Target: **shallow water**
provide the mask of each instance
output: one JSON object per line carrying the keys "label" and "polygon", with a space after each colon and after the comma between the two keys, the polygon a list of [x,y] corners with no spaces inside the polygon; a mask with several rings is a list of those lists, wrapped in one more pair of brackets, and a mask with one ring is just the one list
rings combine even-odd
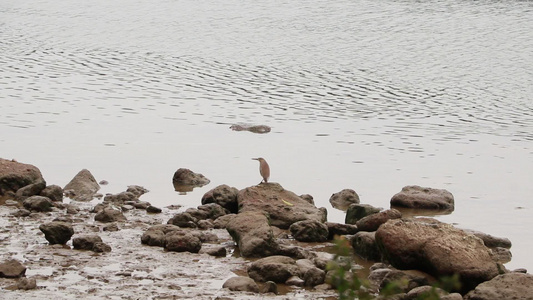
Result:
{"label": "shallow water", "polygon": [[[312,194],[318,206],[328,207],[329,221],[344,222],[344,213],[330,208],[328,198],[345,187],[356,190],[364,203],[388,208],[390,198],[404,186],[413,184],[446,189],[455,195],[456,210],[438,219],[513,240],[513,260],[507,268],[533,267],[528,251],[533,245],[532,221],[533,121],[533,22],[531,1],[272,1],[257,3],[165,0],[69,1],[4,0],[0,6],[0,157],[38,165],[48,183],[64,186],[81,168],[88,168],[97,179],[110,181],[101,191],[116,193],[135,183],[151,190],[141,198],[159,207],[177,203],[188,207],[199,205],[202,194],[221,183],[241,188],[259,183],[258,164],[250,158],[260,156],[267,159],[272,170],[271,180],[299,194]],[[184,195],[174,191],[171,180],[174,171],[183,166],[211,178],[211,184]],[[230,131],[229,126],[235,123],[265,124],[273,127],[269,134]]]}

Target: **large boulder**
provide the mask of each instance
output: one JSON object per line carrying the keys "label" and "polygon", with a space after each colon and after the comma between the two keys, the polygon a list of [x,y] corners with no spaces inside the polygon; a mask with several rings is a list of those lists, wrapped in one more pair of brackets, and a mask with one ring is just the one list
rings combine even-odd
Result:
{"label": "large boulder", "polygon": [[348,207],[353,204],[359,204],[360,200],[358,195],[354,190],[350,189],[344,189],[339,192],[332,194],[332,195],[329,200],[330,204],[335,208],[342,210],[347,210]]}
{"label": "large boulder", "polygon": [[293,223],[289,228],[292,235],[296,240],[303,242],[324,242],[328,240],[328,236],[329,234],[327,225],[323,223],[316,220],[304,220]]}
{"label": "large boulder", "polygon": [[500,273],[497,263],[492,258],[489,249],[483,244],[482,240],[450,225],[439,222],[433,219],[422,218],[409,220],[399,219],[391,220],[380,226],[376,233],[376,242],[383,257],[398,269],[417,269],[428,273],[438,278],[455,274],[459,275],[464,291],[468,291],[480,283],[492,279]]}
{"label": "large boulder", "polygon": [[223,285],[223,288],[227,288],[232,291],[242,291],[258,293],[259,292],[259,288],[257,284],[254,280],[249,277],[241,276],[235,276],[237,277],[232,277],[227,280]]}
{"label": "large boulder", "polygon": [[10,193],[16,194],[19,189],[26,188],[17,194],[26,197],[39,194],[39,192],[45,188],[46,184],[39,169],[33,165],[20,163],[13,160],[0,159],[0,198]]}
{"label": "large boulder", "polygon": [[0,263],[0,279],[1,277],[8,278],[18,278],[24,276],[26,271],[26,267],[19,262],[19,261],[15,259],[11,259],[4,262]]}
{"label": "large boulder", "polygon": [[225,185],[220,185],[211,190],[204,194],[201,200],[202,204],[216,203],[226,209],[231,213],[238,213],[238,207],[237,196],[239,191],[237,188],[228,186],[224,184]]}
{"label": "large boulder", "polygon": [[371,205],[367,204],[351,204],[346,211],[345,224],[356,224],[357,221],[365,217],[379,212],[383,209],[377,208]]}
{"label": "large boulder", "polygon": [[248,275],[253,279],[260,282],[272,281],[276,283],[285,283],[291,276],[300,276],[300,270],[295,260],[289,257],[285,256],[280,256],[276,255],[260,259],[252,263],[248,269]]}
{"label": "large boulder", "polygon": [[268,219],[263,213],[255,211],[249,211],[247,212],[239,213],[227,223],[226,228],[229,233],[237,244],[239,248],[241,256],[246,257],[263,257],[272,255],[279,252],[279,246],[275,238]]}
{"label": "large boulder", "polygon": [[390,202],[392,206],[421,209],[444,210],[450,211],[454,209],[454,197],[449,191],[442,189],[436,189],[413,185],[413,186],[404,186],[401,191],[393,196]]}
{"label": "large boulder", "polygon": [[52,211],[53,204],[51,200],[47,197],[34,195],[25,199],[23,202],[23,206],[27,209],[31,211],[42,212],[47,212]]}
{"label": "large boulder", "polygon": [[476,288],[465,295],[464,300],[482,300],[505,299],[525,299],[533,300],[533,275],[520,273],[507,273],[498,276],[489,281],[479,284]]}
{"label": "large boulder", "polygon": [[94,195],[100,188],[100,186],[94,177],[89,170],[83,169],[76,175],[74,177],[63,189],[68,196],[73,199],[79,201],[88,201],[92,200]]}
{"label": "large boulder", "polygon": [[193,187],[199,187],[207,184],[211,181],[200,173],[196,173],[188,169],[184,168],[180,168],[174,173],[173,178],[173,184],[176,191],[184,192],[191,191]]}
{"label": "large boulder", "polygon": [[246,188],[240,191],[238,195],[239,213],[252,211],[263,212],[268,214],[271,225],[284,229],[288,229],[290,225],[296,222],[304,220],[315,220],[321,222],[325,222],[327,218],[327,213],[325,208],[320,209],[301,198],[294,193],[286,190],[277,183],[268,183]]}
{"label": "large boulder", "polygon": [[40,225],[39,228],[45,235],[46,240],[51,244],[66,244],[70,239],[74,233],[72,225],[68,223],[64,222],[56,221],[52,221],[52,222]]}
{"label": "large boulder", "polygon": [[388,209],[390,210],[385,210],[378,213],[367,216],[363,218],[356,222],[356,225],[360,231],[376,231],[380,226],[388,221],[388,220],[402,218],[402,213],[395,209]]}

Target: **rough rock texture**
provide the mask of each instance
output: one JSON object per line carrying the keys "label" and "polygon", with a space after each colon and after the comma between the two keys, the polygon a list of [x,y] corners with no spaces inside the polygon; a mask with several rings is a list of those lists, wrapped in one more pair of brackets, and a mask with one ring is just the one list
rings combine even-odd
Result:
{"label": "rough rock texture", "polygon": [[246,188],[240,191],[238,195],[239,213],[252,211],[267,212],[272,226],[276,226],[283,229],[287,229],[293,223],[304,220],[315,220],[321,222],[325,222],[327,213],[325,209],[320,209],[301,198],[292,192],[286,190],[280,185],[276,183],[268,183]]}
{"label": "rough rock texture", "polygon": [[375,232],[367,232],[359,231],[352,237],[351,242],[352,247],[355,253],[362,257],[366,259],[371,260],[377,261],[381,259],[381,254],[377,246],[375,238]]}
{"label": "rough rock texture", "polygon": [[0,263],[0,277],[11,278],[16,278],[24,276],[26,271],[26,267],[19,262],[19,261],[15,259],[11,259],[2,263]]}
{"label": "rough rock texture", "polygon": [[303,242],[323,242],[327,241],[329,233],[327,225],[321,222],[314,220],[305,220],[293,223],[289,228],[292,235],[296,240]]}
{"label": "rough rock texture", "polygon": [[353,204],[348,207],[346,214],[345,221],[346,224],[356,224],[357,221],[367,216],[380,212],[383,209],[366,204]]}
{"label": "rough rock texture", "polygon": [[100,222],[107,223],[121,221],[126,221],[126,218],[122,212],[117,210],[110,207],[106,207],[96,214],[94,218],[95,220]]}
{"label": "rough rock texture", "polygon": [[37,288],[36,278],[20,278],[16,285],[18,290],[32,290]]}
{"label": "rough rock texture", "polygon": [[225,185],[220,185],[211,190],[204,194],[201,200],[202,204],[216,203],[226,209],[231,213],[238,213],[238,207],[237,196],[239,191],[237,188],[228,186],[224,184]]}
{"label": "rough rock texture", "polygon": [[200,239],[196,236],[192,234],[182,231],[173,231],[170,233],[166,234],[165,241],[165,249],[169,251],[179,252],[183,252],[187,251],[193,253],[198,253],[202,247],[202,243]]}
{"label": "rough rock texture", "polygon": [[[15,193],[23,187],[32,186],[42,187],[42,190],[46,184],[39,169],[33,165],[20,163],[13,160],[0,159],[0,196],[4,196],[7,192]],[[29,191],[34,191],[36,190],[30,187]],[[37,191],[34,195],[38,194],[40,191]],[[33,195],[25,195],[29,197]]]}
{"label": "rough rock texture", "polygon": [[95,252],[107,252],[111,251],[111,247],[104,243],[103,242],[101,238],[97,235],[85,235],[73,238],[73,245],[74,249],[83,250],[91,250]]}
{"label": "rough rock texture", "polygon": [[266,216],[260,212],[249,211],[238,214],[235,218],[228,222],[226,228],[229,233],[237,244],[239,248],[241,256],[246,257],[263,257],[272,255],[278,253],[279,249],[279,246],[275,239],[272,229]]}
{"label": "rough rock texture", "polygon": [[196,208],[190,208],[185,211],[187,213],[199,220],[203,220],[210,219],[214,220],[221,216],[226,215],[227,212],[224,208],[218,204],[214,203],[211,203],[207,204],[201,205]]}
{"label": "rough rock texture", "polygon": [[186,212],[182,212],[184,213],[179,213],[167,221],[167,224],[171,224],[177,226],[185,228],[198,228],[197,224],[198,220]]}
{"label": "rough rock texture", "polygon": [[330,222],[325,223],[328,228],[328,240],[332,240],[337,234],[337,236],[344,235],[351,235],[356,234],[359,230],[357,226],[356,225],[346,224],[342,224]]}
{"label": "rough rock texture", "polygon": [[298,276],[300,272],[299,273],[299,268],[296,264],[295,260],[289,257],[283,256],[271,256],[264,258],[260,259],[252,263],[248,269],[248,275],[253,279],[260,282],[272,281],[278,283],[284,283],[292,276]]}
{"label": "rough rock texture", "polygon": [[421,286],[414,288],[407,293],[405,300],[409,300],[424,299],[423,297],[426,295],[434,295],[434,294],[438,295],[440,300],[461,300],[463,299],[461,295],[457,293],[450,294],[442,289],[426,285],[425,286]]}
{"label": "rough rock texture", "polygon": [[76,175],[74,177],[63,189],[69,196],[71,198],[78,201],[91,201],[94,195],[100,188],[99,184],[89,170],[83,169]]}
{"label": "rough rock texture", "polygon": [[386,274],[380,284],[380,289],[385,288],[388,284],[395,283],[397,288],[399,288],[402,292],[406,293],[415,288],[429,284],[427,278],[420,272],[410,272],[398,270],[392,270]]}
{"label": "rough rock texture", "polygon": [[177,191],[188,190],[187,186],[188,187],[203,186],[211,182],[204,175],[197,173],[185,168],[180,168],[174,173],[173,178],[173,182],[174,186]]}
{"label": "rough rock texture", "polygon": [[39,228],[45,235],[46,240],[51,244],[66,244],[70,239],[74,233],[72,225],[68,223],[64,222],[56,221],[40,225]]}
{"label": "rough rock texture", "polygon": [[465,292],[480,283],[491,279],[498,275],[499,271],[498,266],[491,257],[489,250],[480,239],[454,227],[434,220],[435,219],[421,219],[405,220],[401,219],[391,220],[381,226],[376,233],[376,242],[384,258],[388,260],[394,267],[401,269],[416,269],[424,271],[436,277],[448,275],[459,274]]}
{"label": "rough rock texture", "polygon": [[47,212],[52,211],[53,204],[52,202],[48,197],[40,196],[35,195],[27,198],[23,201],[23,206],[27,209],[31,211],[40,212]]}
{"label": "rough rock texture", "polygon": [[376,231],[380,226],[386,222],[391,219],[398,219],[402,217],[402,213],[395,209],[388,209],[390,210],[385,210],[378,213],[367,216],[363,218],[356,222],[356,225],[360,231]]}
{"label": "rough rock texture", "polygon": [[482,240],[487,247],[492,248],[500,247],[509,249],[512,245],[511,241],[507,238],[497,237],[482,232],[471,230],[464,230],[466,233],[475,235],[476,236]]}
{"label": "rough rock texture", "polygon": [[505,299],[526,299],[533,300],[533,275],[520,273],[507,273],[498,276],[489,281],[480,284],[473,290],[468,293],[464,298],[466,300],[482,300]]}
{"label": "rough rock texture", "polygon": [[227,225],[231,220],[237,216],[236,214],[228,214],[218,218],[213,222],[214,228],[221,229],[225,229]]}
{"label": "rough rock texture", "polygon": [[166,243],[165,239],[167,233],[174,231],[180,230],[179,226],[168,224],[158,224],[160,225],[155,225],[149,228],[145,231],[141,237],[141,243],[151,246],[157,246],[164,247]]}
{"label": "rough rock texture", "polygon": [[139,200],[137,195],[131,192],[124,191],[117,194],[110,194],[105,196],[104,199],[103,203],[107,204],[111,203],[118,206],[123,205],[128,202],[138,202]]}
{"label": "rough rock texture", "polygon": [[245,291],[249,292],[258,293],[259,292],[259,288],[257,284],[254,280],[249,277],[241,276],[236,276],[238,277],[233,277],[228,279],[223,285],[223,288],[227,288],[232,291]]}
{"label": "rough rock texture", "polygon": [[342,210],[347,210],[348,207],[353,204],[357,204],[361,202],[358,195],[354,190],[350,189],[343,189],[342,191],[332,194],[332,195],[329,200],[330,204],[335,208]]}
{"label": "rough rock texture", "polygon": [[401,191],[393,196],[391,200],[391,206],[395,206],[411,208],[442,210],[454,210],[454,197],[449,191],[442,189],[436,189],[418,186],[414,186],[409,186],[403,187]]}
{"label": "rough rock texture", "polygon": [[63,200],[63,190],[60,186],[56,185],[50,185],[40,192],[40,196],[48,197],[51,201],[56,202],[62,202]]}

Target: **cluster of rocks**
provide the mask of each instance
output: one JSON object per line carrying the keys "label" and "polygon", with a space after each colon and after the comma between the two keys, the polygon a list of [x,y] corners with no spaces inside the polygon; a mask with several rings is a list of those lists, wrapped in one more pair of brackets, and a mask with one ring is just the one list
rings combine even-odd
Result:
{"label": "cluster of rocks", "polygon": [[[147,227],[141,237],[141,245],[160,247],[169,252],[205,253],[217,257],[225,257],[235,248],[240,257],[257,259],[248,263],[245,272],[227,280],[222,286],[228,290],[255,293],[278,293],[278,284],[321,290],[335,289],[334,271],[327,267],[334,256],[320,249],[339,236],[348,241],[355,253],[363,258],[377,262],[370,268],[368,292],[376,294],[393,281],[401,290],[396,299],[414,299],[434,288],[430,286],[444,276],[458,275],[460,286],[449,292],[437,289],[440,299],[471,299],[524,298],[533,286],[533,277],[524,270],[508,271],[502,264],[510,260],[511,241],[478,232],[462,230],[430,218],[405,218],[400,209],[413,208],[454,211],[454,196],[447,191],[410,185],[391,198],[391,209],[384,209],[361,203],[355,190],[346,189],[332,195],[329,201],[333,207],[346,211],[345,224],[327,222],[327,209],[315,206],[312,196],[295,194],[276,183],[265,183],[240,190],[226,185],[217,186],[204,194],[198,207],[177,212],[164,223]],[[88,170],[82,170],[63,188],[53,185],[47,186],[38,169],[33,166],[0,159],[0,199],[7,199],[4,204],[20,207],[14,215],[21,217],[65,209],[67,214],[39,227],[49,244],[64,245],[72,239],[73,249],[104,253],[114,251],[98,235],[90,232],[76,233],[68,215],[75,215],[78,209],[72,204],[63,204],[63,194],[77,201],[88,201],[98,196],[99,185]],[[161,213],[161,209],[139,199],[147,190],[139,186],[130,186],[125,192],[107,195],[91,211],[96,222],[107,224],[102,230],[120,230],[115,224],[127,222],[125,212],[144,210],[148,214]],[[36,286],[35,282],[24,278],[25,267],[15,260],[9,260],[0,265],[0,277],[21,278],[11,289],[29,289]],[[209,178],[186,169],[180,169],[174,174],[173,181],[176,191],[184,191],[209,183]],[[226,230],[236,245],[221,245],[217,236],[212,230]],[[356,276],[356,265],[345,276]]]}

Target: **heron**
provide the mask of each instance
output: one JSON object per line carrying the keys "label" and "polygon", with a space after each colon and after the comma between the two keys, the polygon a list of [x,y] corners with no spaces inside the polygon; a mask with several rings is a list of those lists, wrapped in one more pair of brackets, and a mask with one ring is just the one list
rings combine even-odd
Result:
{"label": "heron", "polygon": [[259,161],[260,165],[259,168],[260,174],[263,178],[263,180],[259,183],[264,183],[262,182],[268,183],[268,180],[270,176],[270,169],[268,164],[264,158],[260,157],[258,158],[253,158],[251,159]]}

